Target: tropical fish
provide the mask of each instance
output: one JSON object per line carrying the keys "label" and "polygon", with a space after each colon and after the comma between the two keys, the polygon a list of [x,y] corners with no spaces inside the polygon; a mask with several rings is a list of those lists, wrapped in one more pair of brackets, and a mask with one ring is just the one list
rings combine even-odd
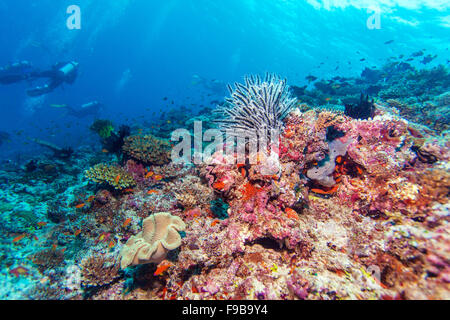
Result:
{"label": "tropical fish", "polygon": [[102,153],[109,153],[109,150],[106,149],[102,149]]}
{"label": "tropical fish", "polygon": [[145,175],[146,180],[147,179],[153,176],[154,174],[154,172],[150,171]]}
{"label": "tropical fish", "polygon": [[161,175],[155,175],[154,178],[155,180],[159,181],[163,179],[163,176]]}
{"label": "tropical fish", "polygon": [[39,222],[36,224],[40,227],[43,227],[47,225],[47,222]]}
{"label": "tropical fish", "polygon": [[85,205],[85,203],[82,203],[75,206],[76,209],[80,209],[84,207]]}
{"label": "tropical fish", "polygon": [[65,104],[51,104],[50,106],[54,108],[64,108],[68,106]]}
{"label": "tropical fish", "polygon": [[116,243],[115,244],[114,240],[111,240],[109,244],[108,243],[108,248],[110,248],[111,249],[115,247]]}
{"label": "tropical fish", "polygon": [[18,242],[27,236],[25,235],[27,234],[21,234],[23,235],[18,236],[13,239],[13,243],[17,243]]}
{"label": "tropical fish", "polygon": [[164,261],[158,265],[157,269],[154,273],[154,276],[158,276],[165,272],[166,270],[172,266],[173,265],[167,262]]}
{"label": "tropical fish", "polygon": [[77,229],[74,233],[74,235],[75,237],[79,235],[80,234],[82,230],[81,229]]}
{"label": "tropical fish", "polygon": [[118,183],[121,177],[120,173],[119,175],[116,176],[115,180],[114,180],[116,184]]}
{"label": "tropical fish", "polygon": [[150,190],[146,193],[150,195],[156,193],[157,195],[158,191],[156,190],[152,190],[154,189]]}
{"label": "tropical fish", "polygon": [[21,266],[19,266],[9,271],[9,273],[15,275],[17,279],[20,275],[29,275],[29,270]]}
{"label": "tropical fish", "polygon": [[211,223],[211,227],[215,226],[216,224],[220,222],[220,220],[216,219]]}
{"label": "tropical fish", "polygon": [[383,43],[387,45],[392,43],[395,41],[393,40],[388,40],[390,41],[385,41],[387,42]]}
{"label": "tropical fish", "polygon": [[299,220],[299,217],[296,211],[290,208],[286,208],[285,211],[288,217],[291,219]]}
{"label": "tropical fish", "polygon": [[305,77],[306,81],[307,79],[309,83],[314,81],[318,79],[317,77],[312,75],[307,75],[309,76]]}
{"label": "tropical fish", "polygon": [[92,195],[88,197],[87,202],[91,202],[96,198],[94,197],[96,196]]}
{"label": "tropical fish", "polygon": [[132,219],[131,218],[127,218],[124,222],[122,226],[124,228],[125,228],[131,223]]}

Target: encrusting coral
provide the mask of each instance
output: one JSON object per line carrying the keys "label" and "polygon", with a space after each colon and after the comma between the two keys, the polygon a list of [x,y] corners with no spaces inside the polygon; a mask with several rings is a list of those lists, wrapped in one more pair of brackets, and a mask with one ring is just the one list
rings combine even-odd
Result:
{"label": "encrusting coral", "polygon": [[130,237],[121,252],[121,268],[124,269],[130,265],[134,265],[150,263],[159,263],[165,259],[169,251],[175,249],[181,245],[181,235],[177,232],[185,230],[186,225],[179,217],[173,216],[167,212],[160,212],[152,215],[143,221],[143,230],[135,236]]}
{"label": "encrusting coral", "polygon": [[81,265],[81,279],[83,287],[98,287],[106,285],[111,283],[119,277],[119,266],[115,261],[114,257],[108,257],[105,255],[96,253],[82,260]]}
{"label": "encrusting coral", "polygon": [[136,183],[132,175],[123,169],[118,167],[102,163],[91,168],[85,172],[85,177],[94,182],[99,183],[105,183],[112,187],[119,190],[123,189],[128,188],[135,185]]}
{"label": "encrusting coral", "polygon": [[135,159],[151,165],[162,165],[166,164],[170,162],[170,146],[169,142],[163,139],[155,137],[151,135],[139,136],[141,135],[133,135],[135,136],[130,136],[124,139],[123,151],[131,157]]}

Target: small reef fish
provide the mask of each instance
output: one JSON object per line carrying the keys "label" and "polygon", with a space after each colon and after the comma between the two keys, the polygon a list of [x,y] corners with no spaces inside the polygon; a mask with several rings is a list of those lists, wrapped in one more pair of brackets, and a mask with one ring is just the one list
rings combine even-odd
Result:
{"label": "small reef fish", "polygon": [[217,219],[216,219],[211,223],[211,227],[212,227],[219,223],[221,221]]}
{"label": "small reef fish", "polygon": [[156,190],[152,190],[154,189],[150,190],[146,193],[149,195],[153,194],[157,194],[159,192]]}
{"label": "small reef fish", "polygon": [[95,243],[97,244],[99,242],[105,242],[109,240],[111,233],[110,233],[104,232],[106,233],[102,233],[96,241]]}
{"label": "small reef fish", "polygon": [[15,275],[17,279],[20,275],[25,275],[23,276],[29,275],[29,270],[21,266],[19,266],[9,271],[9,273]]}
{"label": "small reef fish", "polygon": [[89,196],[87,200],[87,202],[92,202],[95,198],[95,196],[91,195],[93,196]]}
{"label": "small reef fish", "polygon": [[65,104],[51,104],[50,106],[54,108],[64,108],[68,106]]}
{"label": "small reef fish", "polygon": [[159,181],[163,179],[163,176],[161,175],[155,175],[154,178],[156,181]]}
{"label": "small reef fish", "polygon": [[131,218],[127,218],[124,222],[122,226],[124,228],[125,228],[131,223],[132,219]]}
{"label": "small reef fish", "polygon": [[155,174],[151,171],[149,171],[145,176],[146,180],[147,179],[153,176]]}
{"label": "small reef fish", "polygon": [[80,209],[84,207],[85,205],[85,203],[82,203],[75,206],[76,209]]}
{"label": "small reef fish", "polygon": [[311,189],[311,191],[317,194],[325,195],[329,195],[335,193],[337,190],[339,186],[337,185],[334,186],[334,187],[329,190],[325,190],[314,188],[315,189]]}
{"label": "small reef fish", "polygon": [[394,40],[388,40],[390,41],[387,41],[383,44],[387,45],[390,44],[394,42]]}
{"label": "small reef fish", "polygon": [[17,243],[18,242],[27,236],[25,235],[27,234],[21,234],[23,235],[18,236],[13,239],[13,243]]}
{"label": "small reef fish", "polygon": [[109,249],[111,249],[115,247],[116,243],[115,244],[114,240],[111,240],[108,246]]}
{"label": "small reef fish", "polygon": [[123,191],[126,193],[130,193],[134,192],[134,189],[130,188],[126,189]]}
{"label": "small reef fish", "polygon": [[81,229],[77,229],[74,233],[74,235],[75,237],[79,235],[81,233]]}
{"label": "small reef fish", "polygon": [[118,183],[121,177],[120,173],[119,175],[116,176],[115,180],[114,180],[116,184]]}
{"label": "small reef fish", "polygon": [[167,269],[171,267],[172,265],[171,263],[165,262],[163,260],[163,262],[159,264],[155,272],[154,271],[154,276],[158,276],[164,273]]}
{"label": "small reef fish", "polygon": [[286,211],[287,216],[291,219],[300,220],[298,215],[296,211],[290,208],[286,208],[285,213]]}
{"label": "small reef fish", "polygon": [[47,222],[39,222],[36,224],[40,227],[43,227],[47,225]]}
{"label": "small reef fish", "polygon": [[109,153],[109,150],[106,149],[102,149],[102,153]]}

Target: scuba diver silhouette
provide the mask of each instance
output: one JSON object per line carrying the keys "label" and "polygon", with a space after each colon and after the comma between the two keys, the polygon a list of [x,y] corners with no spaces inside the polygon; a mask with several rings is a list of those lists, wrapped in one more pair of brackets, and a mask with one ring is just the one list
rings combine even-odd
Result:
{"label": "scuba diver silhouette", "polygon": [[25,80],[32,81],[41,78],[46,78],[50,79],[49,82],[41,86],[38,86],[32,89],[27,90],[27,94],[32,97],[40,96],[51,92],[62,84],[65,83],[73,84],[78,74],[78,63],[74,61],[68,62],[61,62],[54,65],[50,70],[40,71],[34,68],[30,62],[26,61],[22,61],[0,68],[0,84],[11,84]]}

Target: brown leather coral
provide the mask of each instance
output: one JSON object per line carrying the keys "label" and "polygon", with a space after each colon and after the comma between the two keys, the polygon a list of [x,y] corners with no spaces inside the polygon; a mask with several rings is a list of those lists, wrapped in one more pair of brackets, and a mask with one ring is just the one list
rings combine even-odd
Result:
{"label": "brown leather coral", "polygon": [[143,230],[135,236],[130,237],[121,252],[121,268],[123,269],[131,265],[151,263],[159,263],[165,259],[169,251],[175,249],[181,245],[181,237],[178,231],[183,231],[187,225],[177,216],[173,216],[168,212],[155,213],[143,221]]}

